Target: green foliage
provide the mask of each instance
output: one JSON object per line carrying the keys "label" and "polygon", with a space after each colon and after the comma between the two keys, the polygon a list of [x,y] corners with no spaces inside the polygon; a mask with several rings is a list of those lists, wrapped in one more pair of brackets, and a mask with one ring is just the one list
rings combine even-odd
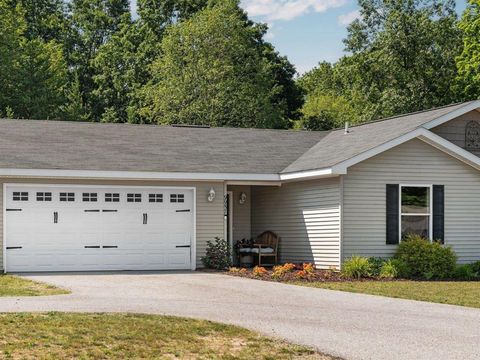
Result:
{"label": "green foliage", "polygon": [[399,273],[397,266],[392,260],[386,260],[382,265],[379,272],[379,277],[381,278],[388,279],[392,279],[397,277]]}
{"label": "green foliage", "polygon": [[383,266],[387,260],[383,258],[375,257],[369,257],[368,260],[371,266],[371,276],[378,277]]}
{"label": "green foliage", "polygon": [[409,236],[399,244],[394,257],[405,263],[407,267],[405,273],[399,271],[406,277],[430,280],[431,279],[443,279],[451,277],[455,269],[457,257],[450,247],[445,247],[437,242],[431,242],[417,235]]}
{"label": "green foliage", "polygon": [[[359,0],[361,18],[348,26],[348,37],[344,41],[347,51],[352,54],[343,57],[335,64],[322,63],[315,69],[303,76],[300,83],[307,92],[307,104],[320,96],[340,97],[349,107],[340,106],[330,123],[335,126],[344,121],[359,122],[415,111],[452,103],[460,97],[452,86],[457,75],[455,57],[461,52],[461,33],[456,26],[455,2],[451,1],[429,0],[419,0],[407,1]],[[321,119],[325,117],[322,106],[317,111]],[[306,107],[310,112],[304,114],[306,118],[312,117],[310,108]]]}
{"label": "green foliage", "polygon": [[221,270],[226,269],[231,265],[231,250],[229,245],[227,241],[218,237],[217,237],[212,241],[207,241],[206,255],[200,259],[205,267],[213,269]]}
{"label": "green foliage", "polygon": [[457,88],[463,99],[476,99],[480,97],[480,0],[468,0],[466,8],[458,25],[463,34],[463,50],[460,55],[456,58],[456,64],[458,69]]}
{"label": "green foliage", "polygon": [[474,267],[470,264],[465,264],[461,265],[457,265],[453,273],[453,279],[468,281],[473,280],[480,279],[480,273],[474,270]]}
{"label": "green foliage", "polygon": [[142,115],[158,123],[172,124],[177,123],[219,126],[250,127],[284,127],[281,110],[272,103],[272,88],[275,83],[268,64],[257,47],[258,30],[248,22],[245,14],[238,6],[237,1],[229,0],[204,10],[189,19],[169,28],[161,44],[163,56],[152,65],[152,81],[144,90],[147,106],[142,110]]}
{"label": "green foliage", "polygon": [[343,265],[342,271],[343,275],[349,278],[353,278],[358,279],[372,276],[372,266],[368,258],[359,256],[353,256],[346,261]]}

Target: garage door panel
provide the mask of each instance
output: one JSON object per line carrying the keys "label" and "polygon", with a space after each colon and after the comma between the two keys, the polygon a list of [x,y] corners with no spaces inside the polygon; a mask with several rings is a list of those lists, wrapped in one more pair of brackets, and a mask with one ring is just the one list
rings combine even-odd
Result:
{"label": "garage door panel", "polygon": [[[5,199],[7,208],[21,208],[22,211],[6,212],[6,243],[8,247],[23,247],[17,251],[7,249],[6,271],[65,271],[98,270],[134,270],[189,269],[191,261],[191,248],[176,248],[176,246],[191,245],[193,230],[193,191],[189,189],[144,188],[94,187],[44,186],[40,185],[24,186],[7,185]],[[13,192],[20,193],[28,192],[28,201],[13,201]],[[128,194],[140,194],[141,201],[127,202],[127,198],[133,198]],[[156,195],[162,202],[148,202],[151,193]],[[169,194],[174,194],[177,201],[183,197],[183,202],[171,202]],[[45,199],[45,193],[52,201],[40,201],[37,199]],[[87,198],[98,201],[83,201]],[[115,199],[119,201],[105,201]]]}

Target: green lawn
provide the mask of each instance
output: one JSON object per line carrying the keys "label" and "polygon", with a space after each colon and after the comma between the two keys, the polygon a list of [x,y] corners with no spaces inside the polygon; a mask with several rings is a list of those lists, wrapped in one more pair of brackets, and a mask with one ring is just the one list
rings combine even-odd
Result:
{"label": "green lawn", "polygon": [[66,294],[70,293],[66,290],[57,288],[54,286],[38,282],[33,281],[19,277],[10,275],[0,275],[0,297],[9,296],[31,296],[54,295]]}
{"label": "green lawn", "polygon": [[23,313],[0,314],[0,358],[13,359],[147,359],[272,359],[333,359],[327,356],[319,354],[307,348],[271,339],[242,328],[205,321],[152,315],[112,314],[82,314],[48,313],[39,314]]}
{"label": "green lawn", "polygon": [[378,281],[354,281],[350,282],[293,282],[297,285],[316,287],[327,289],[370,294],[391,297],[457,305],[480,308],[480,282],[464,282],[412,281],[390,281],[386,282]]}

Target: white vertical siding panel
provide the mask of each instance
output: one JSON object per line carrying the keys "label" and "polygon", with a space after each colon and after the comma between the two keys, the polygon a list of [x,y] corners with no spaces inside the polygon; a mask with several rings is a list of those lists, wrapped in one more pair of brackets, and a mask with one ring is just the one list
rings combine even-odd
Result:
{"label": "white vertical siding panel", "polygon": [[[224,234],[223,193],[223,182],[176,182],[146,181],[108,181],[86,180],[23,179],[22,179],[3,179],[0,183],[0,197],[3,205],[3,183],[32,183],[55,184],[106,185],[147,186],[175,186],[196,187],[196,193],[196,261],[197,267],[202,267],[201,258],[205,254],[206,246],[206,242],[217,236],[223,238]],[[0,269],[3,270],[3,217],[1,217],[0,224],[0,252],[2,256],[0,258]],[[211,203],[207,201],[208,191],[213,187],[217,195],[214,201]]]}
{"label": "white vertical siding panel", "polygon": [[396,245],[386,245],[386,184],[392,183],[433,184],[445,185],[445,242],[456,251],[460,262],[469,262],[480,260],[480,173],[471,167],[431,146],[419,140],[415,139],[367,160],[348,169],[348,174],[344,177],[343,198],[343,260],[355,255],[387,257],[393,255]]}
{"label": "white vertical siding panel", "polygon": [[340,261],[340,187],[338,178],[330,179],[287,183],[279,187],[252,187],[252,234],[257,235],[266,230],[271,230],[275,232],[281,237],[280,250],[280,261],[285,262],[313,262],[320,268],[339,267]]}

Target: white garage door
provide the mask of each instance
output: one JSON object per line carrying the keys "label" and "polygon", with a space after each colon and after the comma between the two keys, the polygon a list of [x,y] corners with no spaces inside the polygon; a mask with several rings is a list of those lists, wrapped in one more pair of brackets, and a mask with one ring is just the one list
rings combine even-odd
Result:
{"label": "white garage door", "polygon": [[13,272],[48,271],[127,270],[146,270],[191,269],[194,228],[194,209],[193,188],[137,187],[97,187],[58,185],[53,186],[41,185],[6,185],[5,198],[6,223],[5,234],[6,271]]}

